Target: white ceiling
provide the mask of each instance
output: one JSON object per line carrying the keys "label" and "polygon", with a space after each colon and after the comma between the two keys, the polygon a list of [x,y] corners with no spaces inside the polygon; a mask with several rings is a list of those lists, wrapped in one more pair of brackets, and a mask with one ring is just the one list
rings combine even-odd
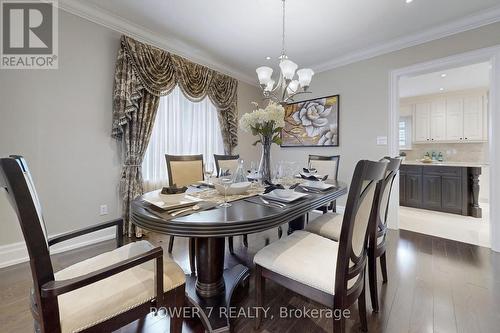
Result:
{"label": "white ceiling", "polygon": [[485,62],[446,70],[407,78],[401,78],[399,87],[401,98],[419,96],[440,93],[463,90],[477,88],[481,88],[488,87],[490,82],[490,76],[491,66],[489,62]]}
{"label": "white ceiling", "polygon": [[[435,38],[461,30],[500,20],[500,0],[414,0],[410,5],[401,0],[287,0],[287,48],[289,57],[302,67],[309,66],[318,71],[328,69],[357,57],[385,53],[390,45],[392,50],[414,44],[427,38]],[[205,64],[213,64],[215,68],[224,68],[226,72],[255,82],[255,68],[260,65],[269,64],[274,65],[280,53],[281,43],[281,0],[89,0],[85,1],[59,0],[63,9],[72,7],[72,12],[89,12],[84,7],[92,6],[95,16],[108,16],[108,26],[119,25],[125,21],[133,32],[140,31],[153,35],[171,50],[194,60],[205,59]],[[272,56],[273,60],[265,60],[265,56]]]}

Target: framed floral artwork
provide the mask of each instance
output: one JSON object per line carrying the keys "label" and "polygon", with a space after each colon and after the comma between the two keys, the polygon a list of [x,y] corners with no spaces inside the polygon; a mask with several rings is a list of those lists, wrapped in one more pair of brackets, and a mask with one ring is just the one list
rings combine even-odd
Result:
{"label": "framed floral artwork", "polygon": [[285,125],[281,130],[282,147],[315,147],[319,146],[328,147],[335,147],[339,146],[339,95],[330,96],[292,103],[285,106]]}

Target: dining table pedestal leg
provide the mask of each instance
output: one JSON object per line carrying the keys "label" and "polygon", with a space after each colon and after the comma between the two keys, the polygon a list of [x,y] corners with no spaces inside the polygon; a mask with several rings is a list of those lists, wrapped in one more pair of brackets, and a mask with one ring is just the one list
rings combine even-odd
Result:
{"label": "dining table pedestal leg", "polygon": [[288,227],[287,234],[289,235],[295,231],[298,230],[303,230],[305,227],[306,219],[306,215],[303,215],[293,220],[288,223]]}
{"label": "dining table pedestal leg", "polygon": [[196,276],[186,276],[186,293],[189,303],[197,309],[196,313],[200,318],[207,332],[230,332],[229,322],[231,315],[230,307],[233,293],[237,286],[244,282],[248,282],[249,272],[249,268],[243,265],[239,264],[229,269],[224,270],[225,239],[222,237],[217,238],[196,238],[196,266],[197,272]]}

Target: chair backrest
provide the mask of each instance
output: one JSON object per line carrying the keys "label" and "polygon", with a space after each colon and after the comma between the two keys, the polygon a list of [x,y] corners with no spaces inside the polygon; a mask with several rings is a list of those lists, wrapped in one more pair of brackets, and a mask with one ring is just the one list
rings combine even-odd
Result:
{"label": "chair backrest", "polygon": [[165,156],[167,165],[167,170],[169,181],[169,186],[173,186],[174,184],[178,187],[181,187],[189,185],[201,180],[203,180],[203,155],[170,155],[166,154]]}
{"label": "chair backrest", "polygon": [[229,170],[233,174],[236,170],[238,166],[239,155],[222,155],[214,154],[215,165],[216,167],[216,172],[217,176],[220,176],[220,170]]}
{"label": "chair backrest", "polygon": [[402,157],[397,157],[393,158],[389,157],[385,157],[380,161],[388,161],[384,179],[379,183],[381,196],[380,196],[378,206],[378,213],[376,216],[376,221],[373,225],[374,229],[371,234],[374,236],[370,240],[370,245],[383,246],[385,245],[385,238],[387,229],[388,211],[394,181],[400,168],[402,161]]}
{"label": "chair backrest", "polygon": [[379,183],[384,177],[387,164],[387,161],[376,162],[372,161],[362,160],[357,163],[353,176],[349,191],[340,234],[335,285],[335,302],[345,302],[352,305],[352,301],[358,298],[363,288],[365,267],[367,259],[368,232],[372,229],[377,208],[377,202],[380,195],[380,188]]}
{"label": "chair backrest", "polygon": [[40,205],[33,181],[25,160],[20,156],[13,156],[0,159],[0,186],[5,187],[7,191],[9,200],[17,215],[28,251],[35,292],[36,303],[41,304],[40,294],[40,289],[43,284],[54,280],[54,274],[49,251],[47,235],[43,221]]}
{"label": "chair backrest", "polygon": [[330,180],[337,180],[338,176],[338,172],[339,166],[340,155],[329,156],[313,155],[309,155],[309,165],[317,170],[318,175],[328,175]]}

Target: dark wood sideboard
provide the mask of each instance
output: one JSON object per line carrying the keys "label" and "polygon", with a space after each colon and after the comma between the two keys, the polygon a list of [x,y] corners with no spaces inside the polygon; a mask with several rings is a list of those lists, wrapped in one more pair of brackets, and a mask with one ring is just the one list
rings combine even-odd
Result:
{"label": "dark wood sideboard", "polygon": [[479,177],[481,173],[481,167],[460,166],[426,165],[417,165],[403,164],[400,169],[400,205],[405,206],[475,217],[482,218],[482,212],[478,202],[480,186],[479,185]]}

